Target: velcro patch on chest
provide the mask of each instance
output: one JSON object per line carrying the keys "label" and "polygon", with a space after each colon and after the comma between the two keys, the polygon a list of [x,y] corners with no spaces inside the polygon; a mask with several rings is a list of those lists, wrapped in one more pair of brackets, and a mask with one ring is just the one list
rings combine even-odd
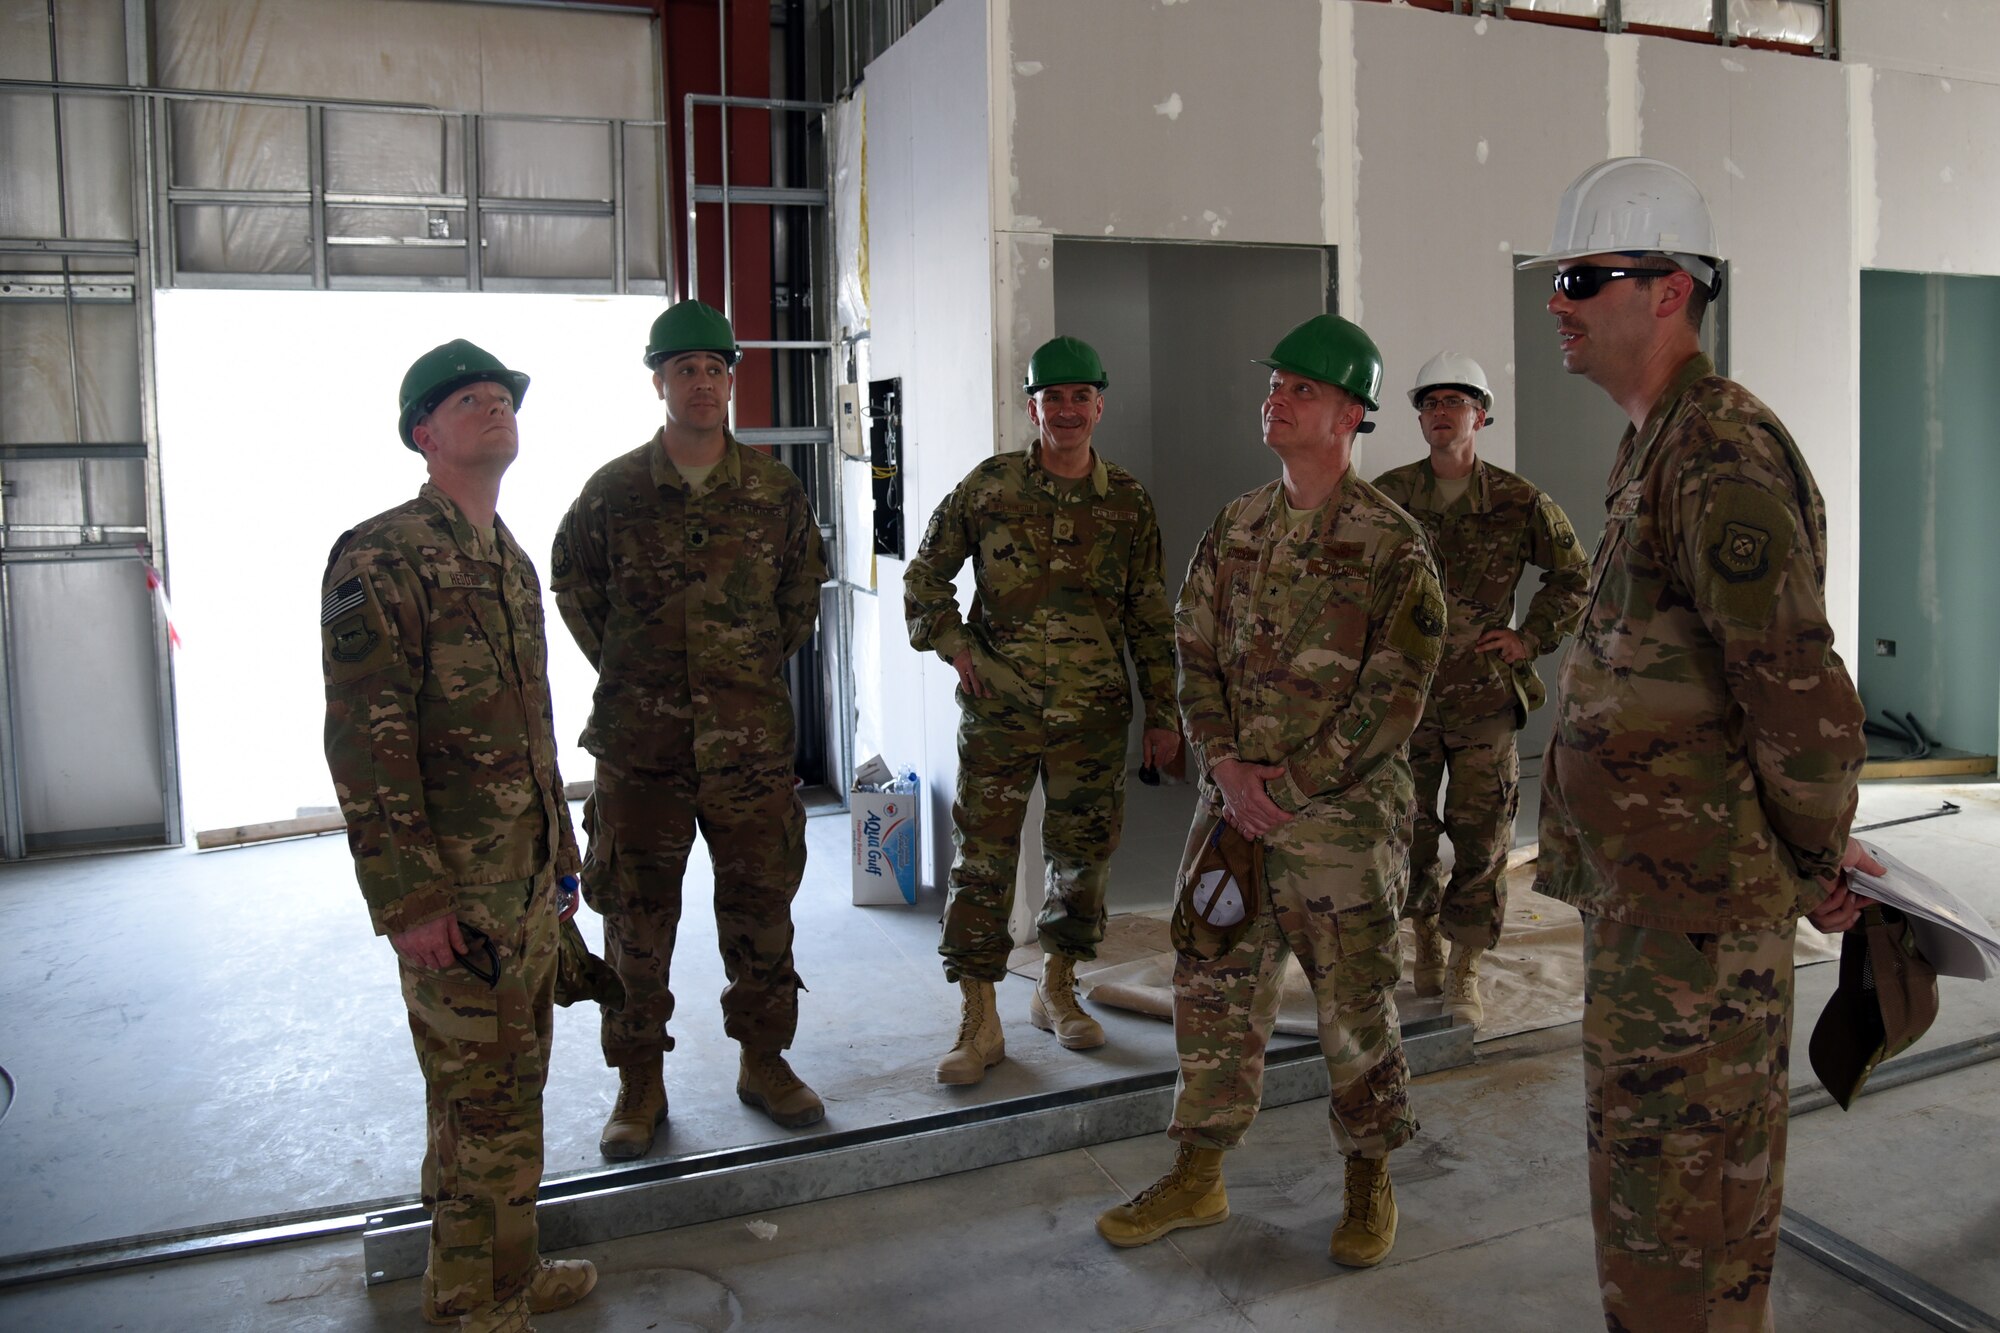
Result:
{"label": "velcro patch on chest", "polygon": [[1128,511],[1102,506],[1092,505],[1090,511],[1093,517],[1105,521],[1117,523],[1132,523],[1137,521],[1138,516],[1136,512]]}
{"label": "velcro patch on chest", "polygon": [[1615,519],[1632,517],[1638,514],[1643,493],[1643,483],[1635,482],[1620,490],[1607,507],[1608,517]]}
{"label": "velcro patch on chest", "polygon": [[1696,538],[1696,592],[1698,603],[1739,622],[1760,626],[1768,623],[1792,553],[1797,524],[1791,506],[1773,493],[1748,483],[1726,482],[1714,486]]}
{"label": "velcro patch on chest", "polygon": [[439,573],[439,582],[442,587],[474,589],[491,591],[497,586],[494,577],[490,572],[475,570],[446,570]]}

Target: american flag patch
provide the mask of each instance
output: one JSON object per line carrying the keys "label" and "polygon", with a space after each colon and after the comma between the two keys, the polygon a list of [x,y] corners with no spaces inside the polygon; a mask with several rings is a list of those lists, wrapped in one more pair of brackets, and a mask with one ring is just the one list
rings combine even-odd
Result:
{"label": "american flag patch", "polygon": [[324,627],[342,615],[362,605],[366,599],[361,578],[357,575],[327,592],[322,598],[321,622]]}

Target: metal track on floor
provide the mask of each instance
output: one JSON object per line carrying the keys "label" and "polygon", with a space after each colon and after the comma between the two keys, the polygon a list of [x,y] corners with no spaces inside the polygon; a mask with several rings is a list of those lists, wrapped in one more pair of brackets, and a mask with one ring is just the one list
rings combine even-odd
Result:
{"label": "metal track on floor", "polygon": [[[1178,1071],[1160,1070],[1086,1087],[991,1103],[909,1120],[571,1178],[543,1185],[537,1208],[541,1247],[552,1253],[673,1227],[754,1213],[967,1171],[1163,1131],[1170,1120]],[[415,1276],[424,1269],[430,1227],[425,1210],[413,1207],[372,1215],[363,1234],[364,1272],[370,1285]],[[1330,1082],[1315,1038],[1273,1043],[1267,1057],[1263,1105],[1269,1107],[1323,1098]],[[1449,1015],[1405,1022],[1402,1041],[1413,1076],[1471,1063],[1474,1031],[1450,1023]]]}

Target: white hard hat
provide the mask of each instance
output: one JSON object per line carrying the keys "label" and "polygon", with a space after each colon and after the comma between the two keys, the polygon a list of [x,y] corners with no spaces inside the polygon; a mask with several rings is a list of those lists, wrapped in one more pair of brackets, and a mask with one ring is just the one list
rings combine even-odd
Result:
{"label": "white hard hat", "polygon": [[1705,286],[1714,287],[1717,262],[1722,259],[1709,209],[1698,187],[1685,173],[1666,163],[1646,157],[1619,157],[1600,162],[1583,173],[1567,188],[1560,203],[1549,252],[1516,265],[1523,269],[1556,265],[1561,262],[1599,253],[1654,253],[1670,258]]}
{"label": "white hard hat", "polygon": [[1451,351],[1441,351],[1428,360],[1421,369],[1408,395],[1411,405],[1415,407],[1426,390],[1434,387],[1457,386],[1472,390],[1477,394],[1482,408],[1490,413],[1493,403],[1493,395],[1484,371],[1478,362],[1466,355]]}

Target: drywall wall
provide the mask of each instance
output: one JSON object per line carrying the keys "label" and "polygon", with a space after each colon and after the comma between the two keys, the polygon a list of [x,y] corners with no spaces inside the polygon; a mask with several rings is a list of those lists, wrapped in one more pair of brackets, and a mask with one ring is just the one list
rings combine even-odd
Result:
{"label": "drywall wall", "polygon": [[[2000,357],[2000,279],[1873,272],[1862,277],[1860,641],[1851,658],[1871,713],[1912,711],[1941,744],[1978,753],[1992,753],[2000,738],[2000,617],[1993,613],[1992,571],[2000,564],[2000,531],[1992,522],[1993,499],[2000,494],[2000,449],[1995,446],[1994,421],[2000,421],[2000,388],[1991,371]],[[1874,655],[1876,639],[1894,640],[1895,656]]]}
{"label": "drywall wall", "polygon": [[1724,52],[1690,43],[1645,38],[1640,51],[1639,149],[1683,167],[1704,191],[1729,263],[1729,373],[1772,407],[1796,439],[1826,502],[1830,557],[1827,602],[1842,656],[1853,661],[1858,573],[1857,410],[1850,386],[1857,321],[1849,210],[1851,167],[1846,135],[1847,75],[1832,63],[1747,49]]}
{"label": "drywall wall", "polygon": [[1951,78],[1972,78],[2000,82],[2000,2],[1988,0],[1838,0],[1842,61],[1889,69],[1902,69]]}
{"label": "drywall wall", "polygon": [[2000,85],[1893,72],[1878,72],[1866,84],[1865,104],[1871,113],[1872,187],[1862,201],[1873,222],[1872,242],[1859,257],[1860,266],[1920,271],[2000,274],[2000,230],[1994,226],[1995,209],[2000,206]]}
{"label": "drywall wall", "polygon": [[[913,554],[932,511],[971,466],[994,451],[994,241],[990,221],[990,125],[985,94],[988,44],[986,9],[976,0],[961,0],[938,7],[868,68],[867,180],[872,311],[868,372],[876,380],[900,376],[904,389],[906,550]],[[955,771],[953,673],[936,655],[913,653],[904,634],[901,560],[878,557],[875,617],[881,644],[879,679],[857,681],[857,690],[879,690],[883,752],[894,765],[916,768],[928,784],[925,882],[940,883],[951,856],[949,808]]]}
{"label": "drywall wall", "polygon": [[1004,17],[1007,86],[1000,92],[1010,190],[996,200],[1002,229],[1085,236],[1106,235],[1213,240],[1314,242],[1321,234],[1319,46],[1322,17],[1319,0],[1261,0],[1253,7],[1208,2],[1159,4],[1157,0],[1008,0],[994,9]]}
{"label": "drywall wall", "polygon": [[[1387,388],[1382,425],[1365,443],[1359,462],[1369,476],[1425,454],[1403,392],[1428,356],[1447,346],[1481,360],[1503,404],[1512,397],[1514,256],[1546,250],[1558,196],[1579,172],[1611,151],[1613,53],[1626,62],[1640,39],[1363,4],[1352,6],[1356,110],[1355,242],[1341,305],[1367,328],[1384,353]],[[1479,442],[1483,456],[1510,468],[1515,458],[1514,414],[1503,408]]]}

